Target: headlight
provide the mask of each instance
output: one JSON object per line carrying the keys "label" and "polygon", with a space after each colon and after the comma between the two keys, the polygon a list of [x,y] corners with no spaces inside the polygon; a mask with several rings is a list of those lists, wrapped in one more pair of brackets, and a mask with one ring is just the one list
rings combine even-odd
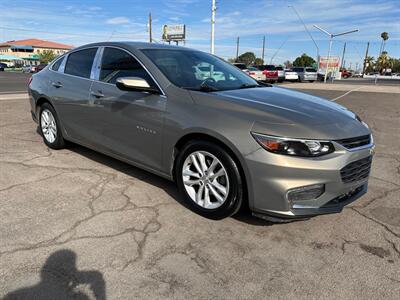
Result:
{"label": "headlight", "polygon": [[324,141],[310,140],[295,139],[272,136],[265,135],[256,133],[252,133],[252,135],[259,144],[265,149],[270,152],[286,155],[306,157],[315,157],[327,154],[334,152],[335,148],[331,142]]}

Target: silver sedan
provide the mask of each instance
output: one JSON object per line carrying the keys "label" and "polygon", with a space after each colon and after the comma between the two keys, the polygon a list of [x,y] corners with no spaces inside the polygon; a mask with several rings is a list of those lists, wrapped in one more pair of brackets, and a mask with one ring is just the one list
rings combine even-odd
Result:
{"label": "silver sedan", "polygon": [[344,206],[366,193],[374,146],[370,129],[357,115],[342,106],[320,98],[274,86],[261,84],[234,66],[210,54],[185,48],[156,44],[125,42],[106,42],[87,45],[74,49],[53,62],[31,78],[29,90],[32,117],[37,122],[45,144],[52,149],[63,149],[67,142],[78,143],[176,182],[184,200],[192,210],[208,218],[219,219],[233,215],[246,203],[254,215],[274,221],[309,217],[320,214],[340,212]]}

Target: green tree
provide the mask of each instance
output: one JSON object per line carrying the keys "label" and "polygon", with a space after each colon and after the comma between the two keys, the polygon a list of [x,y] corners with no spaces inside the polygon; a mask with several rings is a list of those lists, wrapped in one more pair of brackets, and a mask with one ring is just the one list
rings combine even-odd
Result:
{"label": "green tree", "polygon": [[285,67],[285,68],[289,69],[293,67],[293,63],[288,60],[283,63]]}
{"label": "green tree", "polygon": [[387,69],[392,67],[392,61],[388,55],[386,51],[383,51],[381,55],[378,58],[376,63],[377,65],[377,67],[380,73],[383,74]]}
{"label": "green tree", "polygon": [[41,63],[48,63],[55,59],[57,55],[51,50],[44,50],[43,52],[39,54],[39,59]]}
{"label": "green tree", "polygon": [[237,62],[243,63],[247,65],[250,65],[255,63],[256,57],[254,53],[252,52],[245,52],[238,57]]}
{"label": "green tree", "polygon": [[387,32],[382,32],[381,35],[382,41],[380,51],[381,54],[384,51],[386,42],[389,38],[389,36]]}
{"label": "green tree", "polygon": [[374,57],[370,56],[369,56],[364,59],[364,60],[366,68],[365,71],[366,74],[373,72],[375,68],[375,61]]}
{"label": "green tree", "polygon": [[261,58],[256,58],[254,62],[254,65],[263,65],[264,63],[263,59]]}
{"label": "green tree", "polygon": [[312,67],[314,63],[316,63],[314,59],[306,54],[304,52],[301,56],[296,58],[293,62],[293,66],[300,67]]}
{"label": "green tree", "polygon": [[400,59],[392,58],[390,58],[392,69],[392,72],[395,73],[400,73]]}

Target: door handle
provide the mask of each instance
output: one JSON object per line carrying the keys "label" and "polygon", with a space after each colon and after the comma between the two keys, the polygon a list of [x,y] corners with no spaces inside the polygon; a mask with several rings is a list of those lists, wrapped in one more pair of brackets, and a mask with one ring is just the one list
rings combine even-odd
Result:
{"label": "door handle", "polygon": [[104,96],[104,95],[101,91],[97,91],[97,92],[92,91],[90,92],[91,96],[93,96],[97,98],[105,97]]}
{"label": "door handle", "polygon": [[51,85],[57,88],[59,88],[63,86],[61,82],[57,81],[59,82],[54,82],[50,83],[53,84]]}

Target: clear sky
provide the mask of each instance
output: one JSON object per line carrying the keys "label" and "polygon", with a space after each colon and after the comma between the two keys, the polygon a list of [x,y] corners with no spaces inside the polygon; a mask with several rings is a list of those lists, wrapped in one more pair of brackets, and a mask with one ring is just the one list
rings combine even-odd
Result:
{"label": "clear sky", "polygon": [[[266,35],[266,47],[265,58],[268,64],[273,56],[273,63],[281,63],[286,60],[291,60],[305,52],[311,56],[316,56],[316,49],[290,5],[295,7],[305,22],[319,47],[321,55],[327,55],[328,37],[311,26],[316,24],[334,33],[355,29],[359,29],[358,33],[340,37],[334,42],[333,55],[341,55],[344,42],[347,41],[346,62],[347,67],[352,62],[353,69],[357,63],[361,65],[365,52],[367,42],[371,42],[370,55],[377,56],[380,46],[380,33],[384,31],[390,33],[386,48],[391,56],[400,57],[400,0],[373,1],[369,0],[302,0],[298,1],[246,0],[217,0],[216,27],[216,54],[225,58],[234,57],[236,50],[236,37],[240,35],[240,53],[251,50],[261,57],[262,37]],[[187,24],[187,39],[186,46],[206,51],[210,48],[210,28],[211,0],[78,0],[49,0],[45,1],[23,0],[0,0],[0,41],[28,38],[40,38],[70,44],[77,46],[91,42],[109,40],[133,40],[144,41],[148,39],[148,13],[151,12],[153,17],[153,35],[156,40],[161,40],[161,28],[163,24]]]}

